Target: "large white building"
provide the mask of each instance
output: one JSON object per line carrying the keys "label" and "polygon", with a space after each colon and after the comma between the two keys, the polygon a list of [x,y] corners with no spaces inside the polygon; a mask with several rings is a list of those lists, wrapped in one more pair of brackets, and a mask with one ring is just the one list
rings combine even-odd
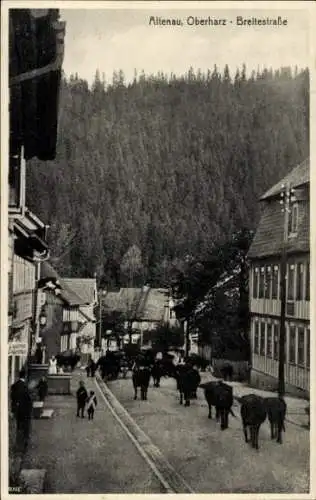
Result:
{"label": "large white building", "polygon": [[[277,386],[279,355],[279,340],[281,305],[280,273],[281,253],[286,231],[286,251],[287,261],[286,284],[286,332],[285,355],[285,380],[286,388],[297,388],[309,393],[310,381],[310,243],[309,239],[310,209],[309,187],[310,183],[310,166],[308,158],[295,168],[284,178],[263,195],[261,200],[264,205],[263,213],[248,255],[251,261],[250,282],[251,333],[252,341],[252,379],[260,378],[268,385]],[[293,189],[295,198],[291,204],[287,227],[285,227],[280,195],[285,185]]]}

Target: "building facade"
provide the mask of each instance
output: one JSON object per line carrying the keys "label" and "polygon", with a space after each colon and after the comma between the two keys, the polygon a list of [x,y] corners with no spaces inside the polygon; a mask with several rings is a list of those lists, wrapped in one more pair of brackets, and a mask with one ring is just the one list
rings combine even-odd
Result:
{"label": "building facade", "polygon": [[82,299],[66,284],[51,265],[48,261],[41,263],[41,278],[39,284],[41,300],[41,309],[40,314],[41,322],[39,336],[43,345],[45,346],[46,360],[53,355],[67,351],[77,351],[77,339],[79,328],[79,307],[84,303]]}
{"label": "building facade", "polygon": [[[179,325],[174,309],[174,302],[170,294],[168,289],[158,288],[152,288],[148,286],[144,286],[141,288],[122,288],[117,292],[108,292],[102,299],[102,310],[109,312],[118,312],[123,314],[125,320],[124,327],[125,331],[132,330],[132,342],[141,346],[150,343],[150,332],[162,324],[169,325],[171,328]],[[129,343],[129,334],[127,333],[124,338],[124,342]]]}
{"label": "building facade", "polygon": [[[310,256],[309,229],[310,222],[309,213],[310,208],[309,193],[309,160],[305,160],[287,176],[269,190],[260,200],[266,205],[248,255],[251,263],[250,270],[250,298],[252,353],[252,379],[264,376],[266,384],[276,387],[278,378],[281,301],[281,254],[284,247],[286,259],[286,286],[285,321],[286,329],[285,352],[285,382],[287,390],[298,389],[308,393],[310,385]],[[284,195],[285,189],[289,193],[288,216],[284,211]]]}
{"label": "building facade", "polygon": [[78,319],[77,344],[82,355],[85,356],[94,355],[94,347],[96,336],[96,324],[95,309],[98,302],[96,278],[62,278],[62,284],[72,291],[75,295],[81,299],[78,311]]}
{"label": "building facade", "polygon": [[9,384],[14,382],[20,369],[25,365],[35,346],[36,338],[37,297],[36,288],[37,277],[36,270],[38,261],[47,258],[46,227],[25,205],[26,192],[25,185],[25,177],[26,161],[36,157],[42,161],[52,160],[56,157],[58,100],[64,49],[65,22],[58,22],[59,14],[58,9],[11,9],[9,13],[9,87],[8,91],[9,101],[9,143],[8,176],[9,197],[8,204],[8,260],[5,264],[8,268],[8,372]]}
{"label": "building facade", "polygon": [[31,212],[24,206],[19,216],[9,213],[9,223],[8,246],[9,252],[8,275],[8,371],[9,383],[13,383],[18,376],[19,370],[25,365],[28,358],[35,346],[35,321],[34,312],[36,305],[36,274],[37,260],[47,253],[47,245],[41,237],[45,238],[45,225]]}

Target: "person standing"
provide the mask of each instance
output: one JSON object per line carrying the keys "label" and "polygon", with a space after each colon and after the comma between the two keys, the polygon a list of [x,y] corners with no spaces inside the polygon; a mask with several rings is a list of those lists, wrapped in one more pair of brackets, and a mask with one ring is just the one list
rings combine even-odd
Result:
{"label": "person standing", "polygon": [[25,370],[21,369],[18,381],[11,386],[10,397],[11,395],[11,410],[16,420],[16,446],[20,451],[25,452],[28,444],[30,434],[32,410],[32,399],[25,379],[26,375]]}
{"label": "person standing", "polygon": [[56,360],[55,356],[52,356],[49,361],[48,374],[51,375],[56,375],[57,373],[57,358]]}
{"label": "person standing", "polygon": [[87,400],[88,394],[83,381],[79,381],[79,387],[77,391],[77,417],[79,417],[81,413],[81,418],[84,418],[84,413],[85,405]]}
{"label": "person standing", "polygon": [[88,419],[91,420],[89,419],[93,420],[94,416],[94,414],[97,404],[97,399],[95,395],[94,391],[90,391],[90,394],[87,400],[87,407]]}

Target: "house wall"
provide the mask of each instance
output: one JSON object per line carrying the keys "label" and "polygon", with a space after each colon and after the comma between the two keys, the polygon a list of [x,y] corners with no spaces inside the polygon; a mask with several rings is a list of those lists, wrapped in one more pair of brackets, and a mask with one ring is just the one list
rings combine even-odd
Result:
{"label": "house wall", "polygon": [[25,365],[29,352],[31,337],[31,330],[33,311],[33,304],[35,289],[35,264],[19,256],[14,253],[14,237],[11,233],[9,240],[9,264],[11,267],[12,276],[9,272],[9,282],[12,286],[9,291],[12,299],[12,317],[9,328],[8,357],[9,368],[8,373],[9,383],[11,384],[18,378],[19,370]]}
{"label": "house wall", "polygon": [[[250,308],[252,317],[251,322],[252,356],[252,369],[259,374],[267,374],[269,385],[273,379],[277,385],[278,373],[278,350],[281,306],[280,293],[280,262],[276,259],[253,261],[250,270]],[[310,258],[308,252],[288,256],[286,280],[286,308],[285,383],[289,386],[293,386],[309,392],[310,380],[310,328],[309,324],[310,312]]]}
{"label": "house wall", "polygon": [[[286,320],[285,362],[285,383],[290,384],[304,390],[309,391],[310,383],[310,329],[309,322],[303,321],[299,319]],[[273,377],[277,380],[278,376],[279,340],[280,322],[278,318],[273,318],[269,316],[256,316],[252,316],[251,325],[252,355],[252,369],[256,371],[261,372]]]}
{"label": "house wall", "polygon": [[[269,262],[258,261],[252,264],[250,271],[250,309],[252,313],[280,316],[281,309],[280,290],[280,263],[276,260],[267,261]],[[310,272],[309,268],[310,264],[309,254],[306,253],[295,256],[288,257],[287,270],[287,305],[286,316],[291,317],[309,320],[310,316],[310,292],[309,288],[310,282]]]}

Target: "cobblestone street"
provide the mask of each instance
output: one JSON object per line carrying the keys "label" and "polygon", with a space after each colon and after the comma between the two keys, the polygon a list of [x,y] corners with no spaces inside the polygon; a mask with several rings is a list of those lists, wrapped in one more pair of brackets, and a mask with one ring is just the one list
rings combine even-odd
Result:
{"label": "cobblestone street", "polygon": [[[49,396],[47,405],[56,411],[51,420],[34,421],[31,443],[23,464],[24,468],[42,468],[47,470],[47,493],[164,493],[166,489],[153,469],[143,457],[119,422],[114,417],[109,405],[117,412],[119,401],[127,411],[133,425],[141,429],[135,436],[142,451],[154,448],[153,456],[162,455],[156,463],[167,461],[175,475],[179,475],[180,491],[185,492],[181,485],[182,480],[196,493],[301,493],[309,491],[309,431],[287,422],[283,446],[271,441],[267,422],[261,427],[259,439],[259,451],[253,450],[244,441],[239,413],[239,406],[236,401],[233,408],[236,418],[230,417],[228,430],[222,432],[216,422],[207,418],[207,409],[202,389],[198,391],[198,399],[192,402],[190,408],[180,407],[174,379],[163,377],[160,388],[149,387],[148,401],[133,400],[133,392],[131,378],[114,380],[106,385],[112,393],[107,404],[99,388],[104,388],[103,382],[97,382],[78,371],[73,375],[72,396]],[[99,399],[94,421],[76,417],[76,402],[74,394],[80,379],[85,380],[87,390],[94,389]],[[142,438],[141,430],[146,434]]]}

